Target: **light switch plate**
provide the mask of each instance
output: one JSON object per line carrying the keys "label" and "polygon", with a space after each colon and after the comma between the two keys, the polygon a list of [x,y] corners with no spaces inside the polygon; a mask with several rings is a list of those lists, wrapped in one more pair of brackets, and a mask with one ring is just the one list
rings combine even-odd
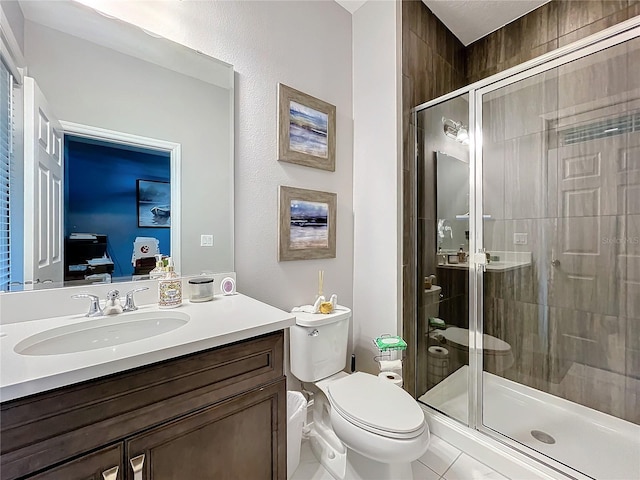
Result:
{"label": "light switch plate", "polygon": [[514,233],[513,236],[513,244],[516,245],[527,245],[528,243],[528,233]]}
{"label": "light switch plate", "polygon": [[207,235],[203,234],[202,236],[201,234],[201,246],[204,247],[212,247],[214,244],[214,239],[213,235]]}

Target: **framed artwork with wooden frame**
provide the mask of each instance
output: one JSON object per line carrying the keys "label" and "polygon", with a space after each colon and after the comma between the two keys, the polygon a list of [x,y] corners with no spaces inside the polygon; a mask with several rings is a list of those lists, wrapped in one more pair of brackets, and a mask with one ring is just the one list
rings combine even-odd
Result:
{"label": "framed artwork with wooden frame", "polygon": [[328,103],[282,84],[278,84],[278,160],[335,172],[336,126],[336,107]]}
{"label": "framed artwork with wooden frame", "polygon": [[336,258],[336,227],[337,195],[333,193],[284,186],[280,186],[279,197],[279,261],[318,259]]}

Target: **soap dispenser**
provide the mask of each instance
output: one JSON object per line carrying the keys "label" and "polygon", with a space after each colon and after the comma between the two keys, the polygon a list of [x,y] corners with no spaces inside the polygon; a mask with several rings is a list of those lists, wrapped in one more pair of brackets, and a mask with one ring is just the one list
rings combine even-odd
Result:
{"label": "soap dispenser", "polygon": [[159,293],[158,304],[160,308],[173,308],[182,304],[182,282],[179,276],[176,272],[172,258],[168,258],[168,262],[167,271],[164,277],[158,280],[158,289]]}
{"label": "soap dispenser", "polygon": [[149,273],[149,279],[157,279],[165,277],[166,273],[164,269],[164,265],[162,257],[162,254],[156,254],[155,256],[156,260],[156,264],[154,268]]}

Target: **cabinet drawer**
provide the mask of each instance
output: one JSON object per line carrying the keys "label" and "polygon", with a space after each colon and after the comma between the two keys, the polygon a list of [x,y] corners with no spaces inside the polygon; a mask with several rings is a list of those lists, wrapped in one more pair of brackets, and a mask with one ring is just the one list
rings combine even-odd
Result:
{"label": "cabinet drawer", "polygon": [[283,377],[283,331],[260,337],[174,359],[26,398],[4,403],[1,407],[1,465],[3,480],[13,479],[121,439],[125,437],[171,419],[234,396]]}
{"label": "cabinet drawer", "polygon": [[29,477],[28,480],[124,480],[124,473],[122,467],[123,449],[122,442],[114,445],[83,456],[79,458],[54,468],[49,469],[42,473]]}

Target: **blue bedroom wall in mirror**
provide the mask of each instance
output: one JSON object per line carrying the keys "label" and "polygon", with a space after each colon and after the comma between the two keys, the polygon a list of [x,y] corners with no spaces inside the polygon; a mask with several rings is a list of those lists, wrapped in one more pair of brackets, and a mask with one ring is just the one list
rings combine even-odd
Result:
{"label": "blue bedroom wall in mirror", "polygon": [[138,228],[138,218],[136,189],[137,179],[170,182],[170,158],[168,153],[138,148],[127,147],[107,142],[65,135],[65,238],[72,233],[91,233],[108,235],[108,252],[114,263],[113,276],[130,276],[134,272],[131,260],[134,240],[137,236],[158,238],[161,254],[170,255],[170,228]]}

